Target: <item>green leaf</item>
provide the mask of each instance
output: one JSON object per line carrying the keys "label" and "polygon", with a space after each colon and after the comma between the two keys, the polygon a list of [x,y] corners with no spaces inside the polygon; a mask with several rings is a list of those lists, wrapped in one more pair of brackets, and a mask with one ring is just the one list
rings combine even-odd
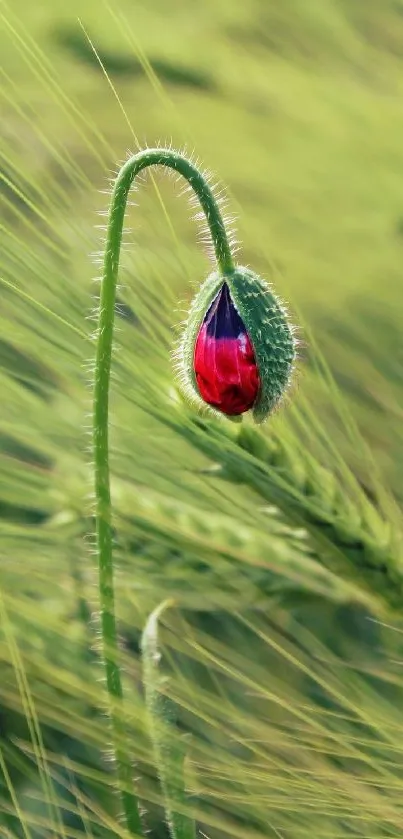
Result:
{"label": "green leaf", "polygon": [[158,623],[160,616],[165,609],[174,603],[171,599],[162,603],[153,611],[148,620],[142,636],[143,676],[147,709],[149,715],[150,733],[153,744],[164,800],[166,819],[172,839],[195,839],[196,831],[194,820],[183,812],[187,803],[187,795],[185,789],[184,764],[186,753],[186,744],[185,737],[181,735],[176,727],[176,706],[164,693],[167,681],[160,668],[161,657],[158,634]]}

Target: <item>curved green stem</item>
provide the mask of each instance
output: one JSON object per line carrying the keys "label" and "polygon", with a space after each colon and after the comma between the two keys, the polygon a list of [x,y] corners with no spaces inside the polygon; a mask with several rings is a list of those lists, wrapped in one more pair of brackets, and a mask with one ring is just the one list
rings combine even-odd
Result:
{"label": "curved green stem", "polygon": [[138,803],[134,791],[130,756],[124,744],[125,740],[124,724],[119,706],[123,698],[122,683],[118,660],[118,645],[115,610],[112,545],[112,521],[109,466],[108,423],[109,411],[109,390],[117,278],[125,213],[129,191],[135,177],[143,169],[152,165],[163,165],[175,170],[186,179],[198,197],[210,230],[219,269],[224,274],[233,270],[234,265],[222,217],[218,205],[206,180],[193,164],[184,157],[169,149],[147,149],[129,159],[122,167],[115,182],[110,205],[100,300],[95,369],[93,425],[93,439],[95,482],[95,504],[102,644],[109,704],[109,713],[112,729],[117,775],[127,827],[134,834],[142,834]]}

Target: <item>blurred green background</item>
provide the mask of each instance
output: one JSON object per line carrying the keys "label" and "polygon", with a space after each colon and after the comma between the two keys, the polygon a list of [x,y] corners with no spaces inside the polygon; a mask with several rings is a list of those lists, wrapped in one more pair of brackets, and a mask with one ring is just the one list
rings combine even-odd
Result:
{"label": "blurred green background", "polygon": [[[332,505],[349,496],[347,472],[384,517],[382,525],[400,546],[403,451],[402,419],[403,79],[403,3],[398,0],[245,0],[76,2],[1,3],[0,359],[1,393],[0,425],[1,629],[0,644],[1,826],[7,836],[120,835],[110,767],[105,757],[108,742],[97,653],[95,562],[91,548],[90,389],[93,352],[91,310],[96,304],[96,253],[100,248],[109,181],[129,151],[166,142],[194,154],[227,188],[229,215],[236,215],[241,260],[273,281],[300,330],[300,357],[295,384],[285,405],[263,431],[288,451],[290,482],[311,473],[311,496],[324,499],[327,469]],[[347,588],[343,577],[321,575],[326,562],[302,518],[234,469],[221,474],[220,451],[230,451],[236,432],[197,427],[175,393],[169,355],[193,289],[210,268],[180,183],[156,171],[133,196],[122,266],[112,404],[113,486],[117,525],[118,601],[130,710],[128,724],[131,749],[142,770],[142,791],[156,835],[165,837],[139,693],[138,632],[151,608],[168,592],[177,598],[179,613],[167,620],[167,659],[183,728],[194,731],[189,776],[200,823],[208,836],[342,836],[381,837],[401,835],[401,694],[399,633],[396,615],[382,627],[369,616],[358,586]]]}

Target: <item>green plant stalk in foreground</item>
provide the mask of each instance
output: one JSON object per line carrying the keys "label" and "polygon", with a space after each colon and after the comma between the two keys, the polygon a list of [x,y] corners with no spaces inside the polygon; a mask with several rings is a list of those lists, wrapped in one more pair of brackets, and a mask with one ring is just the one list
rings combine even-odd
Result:
{"label": "green plant stalk in foreground", "polygon": [[204,177],[187,159],[171,150],[157,149],[148,149],[129,159],[120,170],[114,186],[110,206],[100,299],[95,369],[93,427],[93,442],[95,489],[95,505],[102,643],[115,759],[117,776],[127,828],[134,834],[143,834],[137,798],[134,793],[131,760],[124,745],[125,737],[120,705],[123,698],[122,682],[118,661],[118,645],[115,609],[112,545],[113,540],[110,483],[108,428],[109,412],[109,392],[116,290],[125,213],[129,191],[137,174],[145,168],[154,165],[163,165],[175,170],[187,180],[199,199],[209,226],[219,270],[223,275],[233,269],[233,262],[223,220],[216,200]]}

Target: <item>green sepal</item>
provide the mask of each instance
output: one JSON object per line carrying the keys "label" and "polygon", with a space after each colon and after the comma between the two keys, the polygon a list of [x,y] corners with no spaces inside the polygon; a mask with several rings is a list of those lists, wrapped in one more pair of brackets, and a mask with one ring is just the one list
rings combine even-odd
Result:
{"label": "green sepal", "polygon": [[206,404],[199,394],[194,371],[194,352],[196,340],[202,323],[207,311],[227,278],[218,272],[214,272],[207,277],[200,287],[191,304],[176,356],[178,373],[182,390],[185,396],[201,410],[221,416],[223,415]]}
{"label": "green sepal", "polygon": [[249,269],[238,266],[233,272],[225,277],[233,302],[243,321],[253,346],[261,383],[261,387],[256,401],[253,407],[253,417],[257,423],[263,422],[274,409],[283,396],[290,382],[296,355],[296,342],[286,309],[275,294],[271,285]]}

